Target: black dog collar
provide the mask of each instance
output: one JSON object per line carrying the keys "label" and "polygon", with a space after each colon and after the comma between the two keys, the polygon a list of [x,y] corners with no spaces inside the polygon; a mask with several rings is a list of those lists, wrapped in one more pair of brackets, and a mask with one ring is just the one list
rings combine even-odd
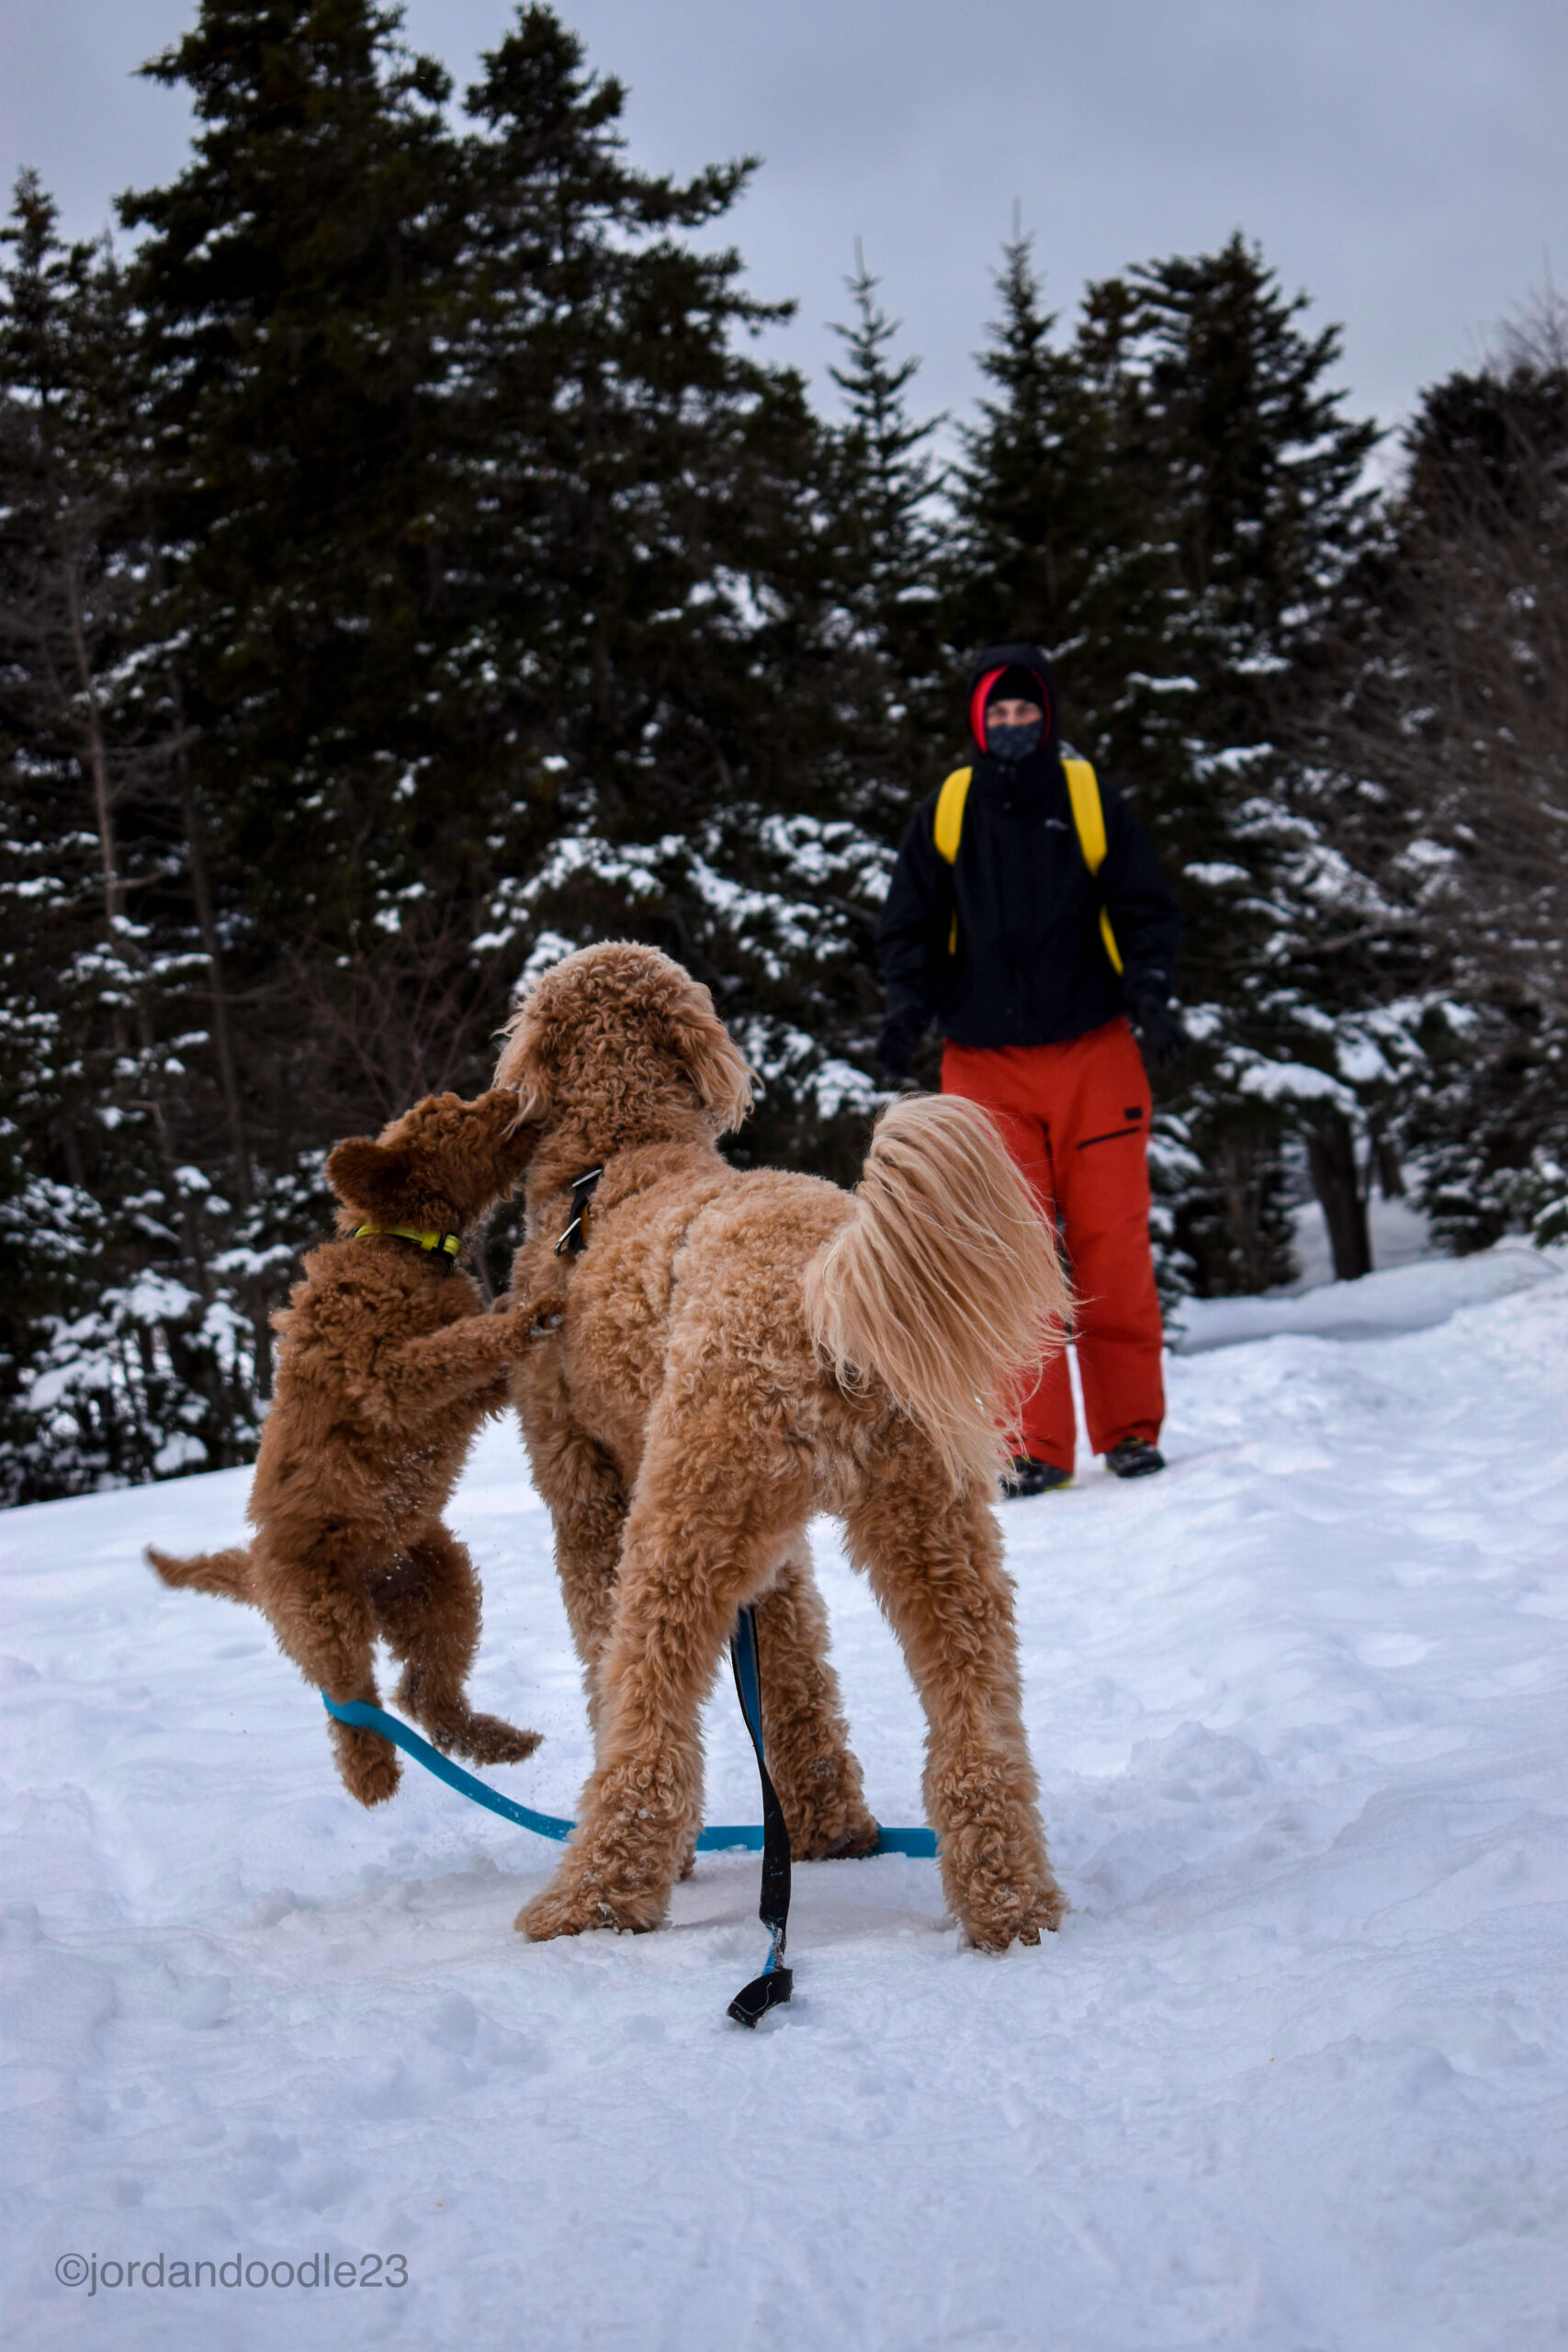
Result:
{"label": "black dog collar", "polygon": [[602,1163],[581,1173],[571,1184],[571,1217],[556,1246],[554,1254],[576,1257],[586,1248],[590,1230],[590,1205],[604,1170]]}

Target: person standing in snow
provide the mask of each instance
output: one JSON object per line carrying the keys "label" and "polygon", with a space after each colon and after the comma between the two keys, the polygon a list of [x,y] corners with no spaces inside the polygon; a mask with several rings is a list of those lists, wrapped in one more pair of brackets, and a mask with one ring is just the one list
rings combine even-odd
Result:
{"label": "person standing in snow", "polygon": [[[941,1089],[981,1103],[994,1117],[1046,1215],[1063,1229],[1077,1295],[1074,1329],[1090,1445],[1118,1477],[1161,1470],[1162,1328],[1150,1247],[1147,1144],[1152,1096],[1129,1014],[1151,1062],[1162,1067],[1180,1055],[1186,1035],[1168,1006],[1180,919],[1149,839],[1123,801],[1060,741],[1055,672],[1040,648],[1009,643],[987,650],[973,665],[968,708],[976,759],[921,802],[901,844],[880,925],[879,946],[887,1005],[877,1056],[891,1076],[908,1078],[914,1049],[933,1017],[943,1035]],[[1021,1443],[1003,1493],[1030,1496],[1068,1484],[1075,1461],[1075,1418],[1066,1351],[1056,1352],[1021,1411]]]}

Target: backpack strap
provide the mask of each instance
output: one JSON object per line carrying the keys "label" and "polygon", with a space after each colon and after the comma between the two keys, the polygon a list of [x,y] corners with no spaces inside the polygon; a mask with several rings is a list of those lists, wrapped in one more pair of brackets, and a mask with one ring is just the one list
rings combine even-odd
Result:
{"label": "backpack strap", "polygon": [[[972,768],[965,767],[949,775],[940,790],[933,823],[933,841],[939,854],[951,866],[955,865],[961,838],[964,810],[973,774]],[[949,954],[957,955],[957,925],[955,910],[950,925]]]}
{"label": "backpack strap", "polygon": [[933,825],[934,843],[939,854],[951,865],[955,864],[961,837],[965,804],[973,775],[973,768],[965,767],[948,775],[939,793]]}
{"label": "backpack strap", "polygon": [[[1067,784],[1072,813],[1082,855],[1091,876],[1097,876],[1107,854],[1108,844],[1102,800],[1092,763],[1065,749],[1061,762]],[[1102,903],[1099,926],[1109,958],[1118,976],[1123,972],[1123,963],[1108,914]]]}

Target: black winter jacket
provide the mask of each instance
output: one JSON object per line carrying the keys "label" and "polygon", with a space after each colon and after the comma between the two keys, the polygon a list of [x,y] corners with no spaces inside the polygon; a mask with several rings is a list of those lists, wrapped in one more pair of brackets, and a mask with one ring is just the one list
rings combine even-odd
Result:
{"label": "black winter jacket", "polygon": [[[1077,1037],[1122,1013],[1141,991],[1163,1001],[1170,989],[1179,935],[1179,915],[1149,839],[1117,791],[1100,780],[1108,853],[1097,876],[1089,876],[1075,829],[1055,718],[1054,678],[1037,649],[1008,647],[981,658],[976,679],[1003,656],[1038,667],[1049,696],[1045,742],[1030,759],[1010,766],[981,752],[975,757],[955,866],[949,866],[934,846],[935,791],[921,801],[902,843],[882,917],[878,944],[890,1016],[909,1011],[931,1019],[953,1043],[977,1047],[1023,1046]],[[1120,978],[1109,959],[1100,930],[1100,906],[1107,908],[1125,969]],[[956,954],[948,947],[954,913],[957,921]]]}

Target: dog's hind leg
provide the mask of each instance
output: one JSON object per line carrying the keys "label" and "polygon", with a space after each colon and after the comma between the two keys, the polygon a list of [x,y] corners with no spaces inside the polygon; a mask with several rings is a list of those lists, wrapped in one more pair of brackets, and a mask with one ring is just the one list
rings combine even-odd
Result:
{"label": "dog's hind leg", "polygon": [[699,1823],[702,1782],[699,1715],[739,1606],[764,1589],[809,1503],[808,1471],[797,1457],[738,1460],[735,1430],[744,1409],[728,1401],[682,1409],[651,1432],[622,1550],[613,1634],[603,1665],[599,1760],[584,1792],[578,1829],[549,1887],[521,1913],[516,1925],[536,1940],[600,1928],[647,1929],[658,1926]]}
{"label": "dog's hind leg", "polygon": [[797,1861],[863,1854],[876,1848],[878,1826],[865,1805],[861,1769],[851,1748],[836,1676],[830,1662],[827,1613],[813,1575],[804,1539],[793,1546],[768,1590],[756,1604],[764,1740],[768,1765],[789,1829],[792,1855]]}
{"label": "dog's hind leg", "polygon": [[[299,1668],[306,1679],[335,1701],[379,1705],[373,1663],[375,1624],[360,1561],[341,1535],[309,1551],[301,1559],[276,1559],[260,1541],[253,1553],[257,1600],[270,1620],[281,1648]],[[389,1799],[399,1785],[400,1770],[395,1747],[374,1731],[332,1720],[328,1727],[344,1782],[361,1804],[370,1806]]]}
{"label": "dog's hind leg", "polygon": [[908,1421],[892,1423],[845,1512],[850,1544],[900,1641],[927,1716],[929,1730],[924,1791],[929,1821],[939,1834],[942,1875],[949,1902],[977,1947],[1003,1951],[1013,1939],[1032,1944],[1059,1923],[1067,1906],[1050,1870],[1022,1720],[1011,1585],[1003,1566],[1000,1537],[988,1496],[973,1487],[956,1495],[934,1452]]}
{"label": "dog's hind leg", "polygon": [[404,1560],[370,1590],[377,1623],[393,1655],[405,1663],[396,1700],[424,1726],[435,1745],[480,1763],[516,1762],[534,1753],[543,1735],[520,1729],[497,1716],[471,1710],[465,1690],[480,1633],[480,1587],[466,1547],[438,1522],[408,1544]]}

